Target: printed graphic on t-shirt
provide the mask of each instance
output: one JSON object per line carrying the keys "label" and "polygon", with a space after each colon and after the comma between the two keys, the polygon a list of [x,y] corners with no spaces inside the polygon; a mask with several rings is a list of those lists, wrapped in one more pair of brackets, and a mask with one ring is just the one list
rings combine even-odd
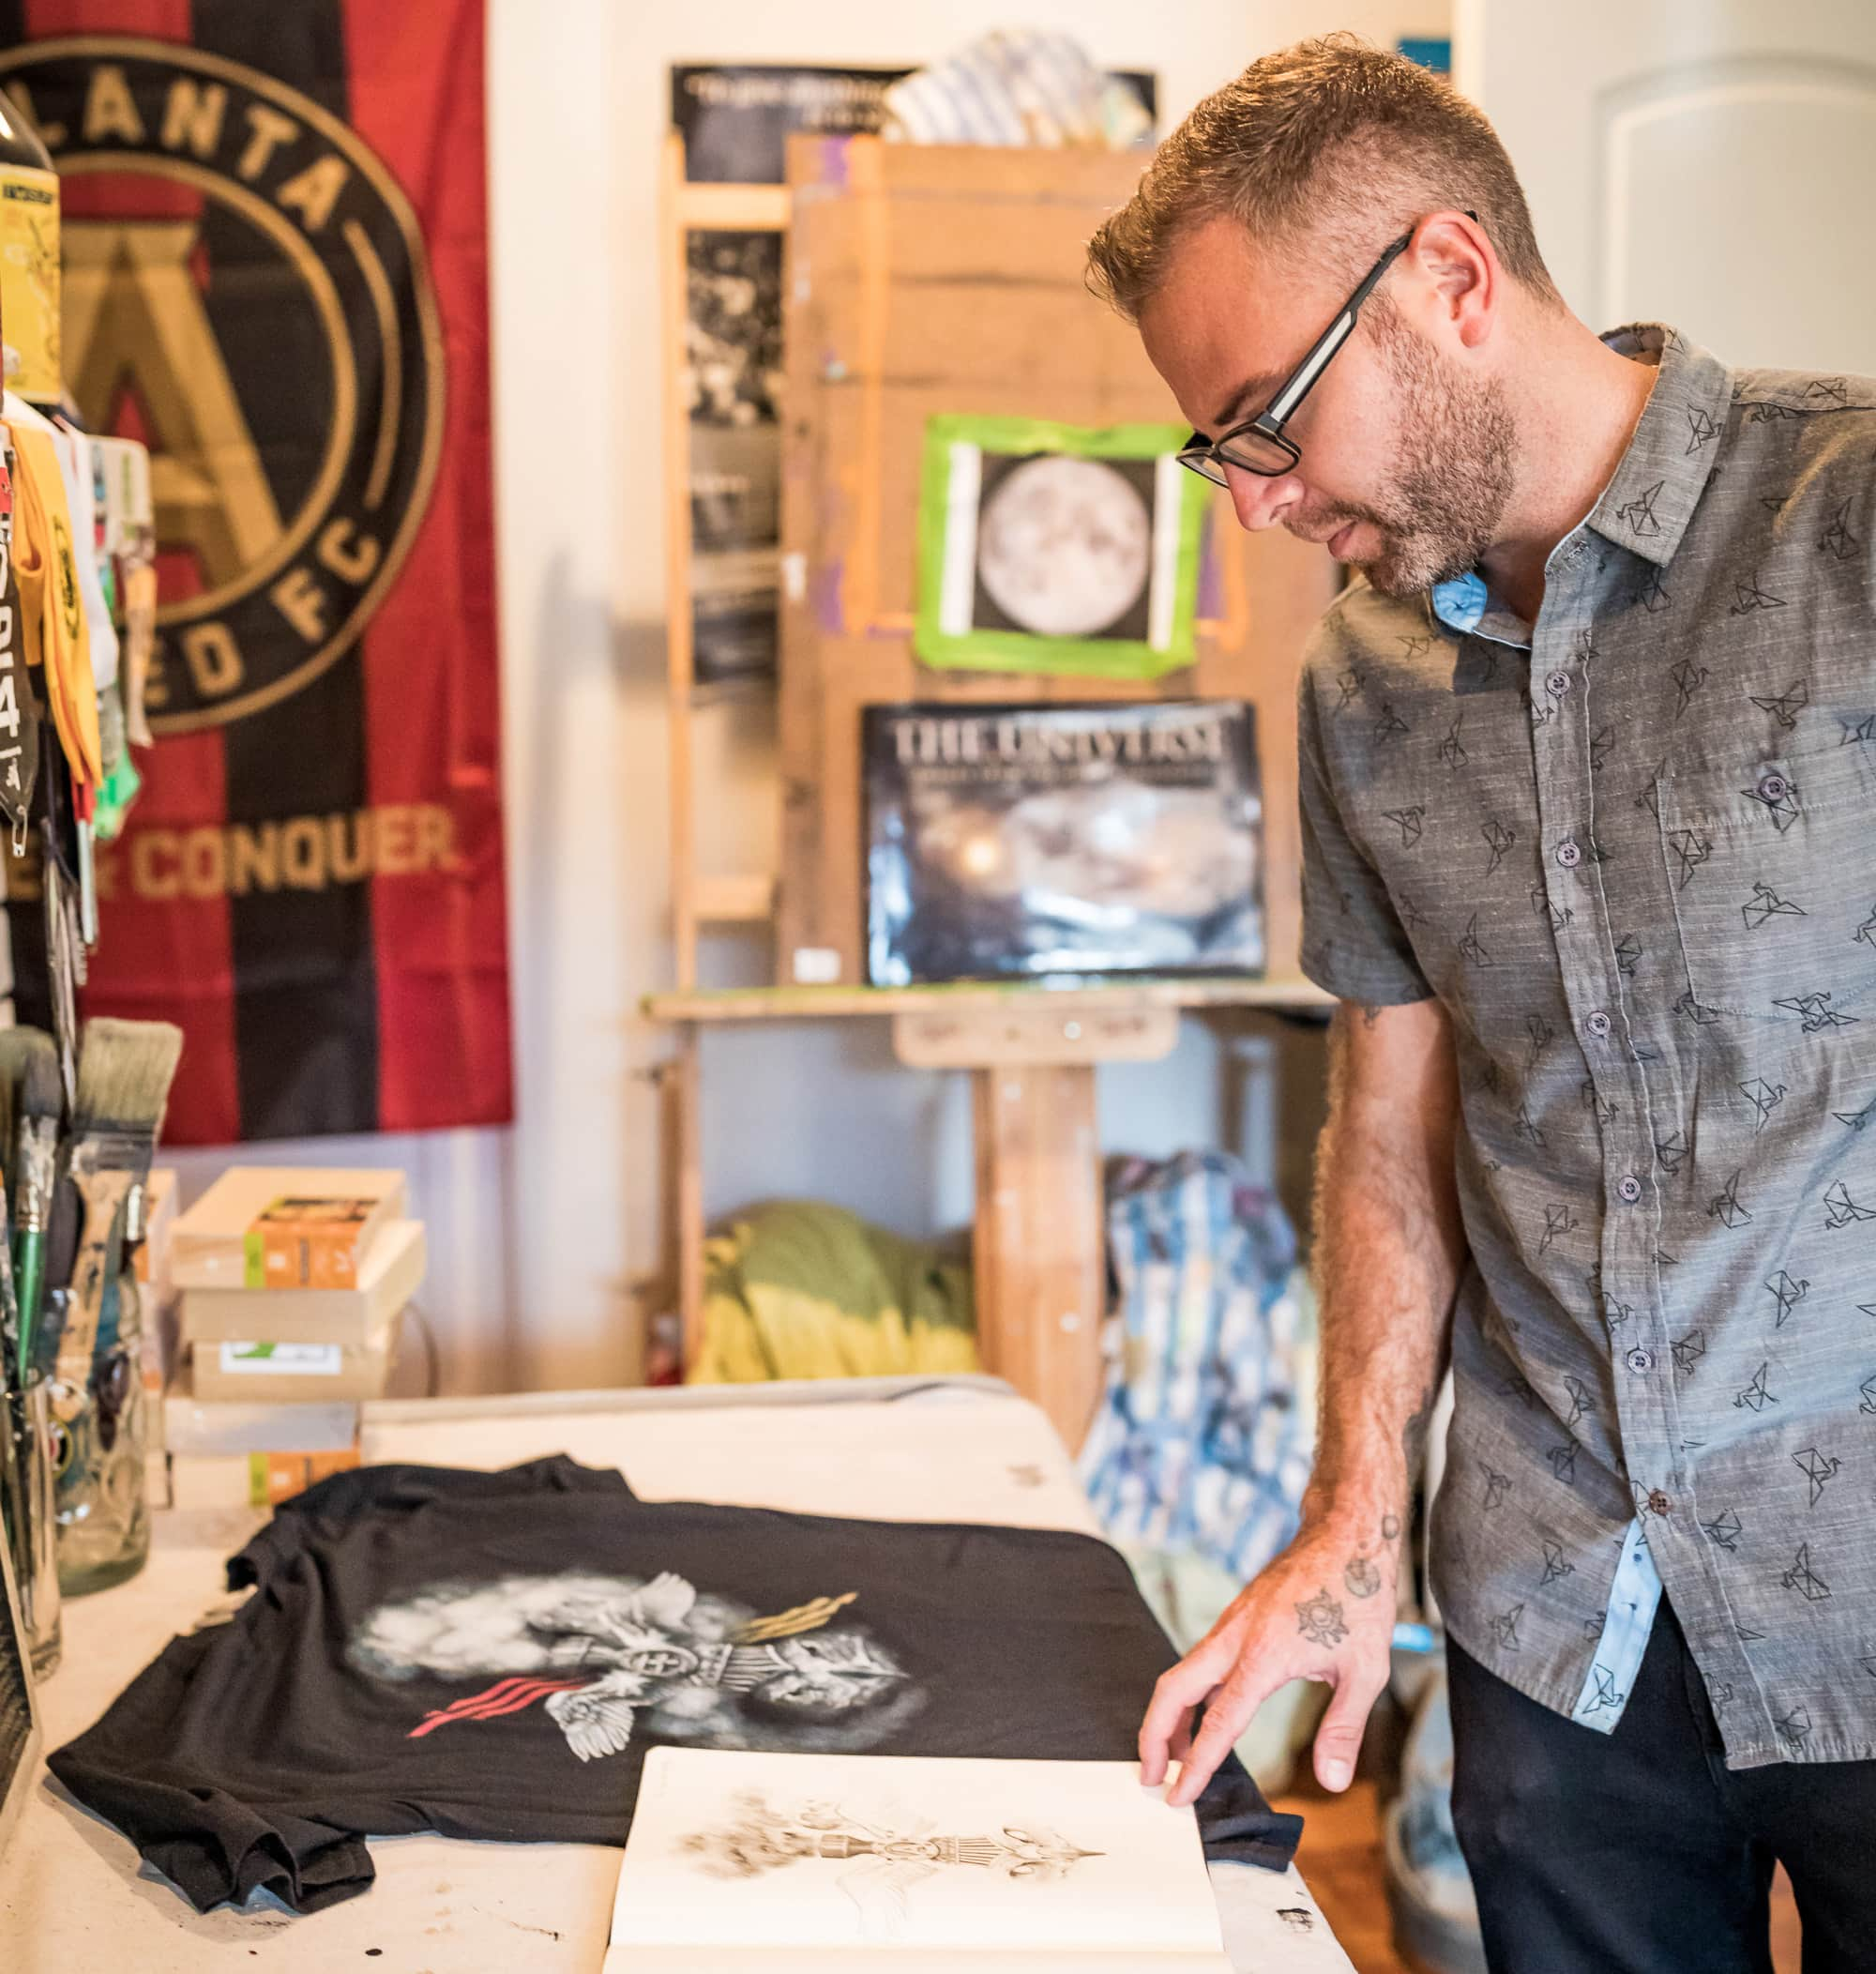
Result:
{"label": "printed graphic on t-shirt", "polygon": [[480,1585],[446,1584],[377,1609],[356,1628],[348,1649],[354,1666],[386,1680],[498,1677],[495,1683],[424,1714],[406,1738],[419,1739],[442,1728],[521,1712],[539,1702],[582,1763],[625,1751],[636,1728],[658,1739],[713,1747],[850,1752],[875,1745],[917,1712],[925,1697],[899,1660],[867,1627],[839,1619],[856,1593],[819,1597],[766,1617],[666,1571],[648,1580],[598,1574],[507,1577]]}

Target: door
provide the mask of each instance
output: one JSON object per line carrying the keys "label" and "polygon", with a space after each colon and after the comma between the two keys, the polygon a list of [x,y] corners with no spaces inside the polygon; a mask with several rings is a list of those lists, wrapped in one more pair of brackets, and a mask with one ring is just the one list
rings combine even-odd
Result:
{"label": "door", "polygon": [[1456,0],[1455,82],[1493,120],[1521,176],[1547,263],[1571,308],[1598,330],[1639,318],[1669,321],[1729,363],[1876,374],[1876,266],[1868,208],[1876,185],[1876,10],[1864,0],[1581,0],[1568,8],[1534,7],[1529,0]]}

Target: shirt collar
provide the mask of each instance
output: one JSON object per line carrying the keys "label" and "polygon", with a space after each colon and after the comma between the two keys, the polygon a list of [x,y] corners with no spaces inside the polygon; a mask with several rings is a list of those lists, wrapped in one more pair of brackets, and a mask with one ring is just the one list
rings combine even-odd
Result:
{"label": "shirt collar", "polygon": [[1642,361],[1652,357],[1659,367],[1654,387],[1617,470],[1587,521],[1605,539],[1660,567],[1674,554],[1711,474],[1732,398],[1732,377],[1722,362],[1664,324],[1636,324],[1609,332],[1601,340],[1619,354]]}
{"label": "shirt collar", "polygon": [[[1719,360],[1664,324],[1634,324],[1606,333],[1601,340],[1621,356],[1657,365],[1655,384],[1624,457],[1585,524],[1609,540],[1660,567],[1668,563],[1678,546],[1710,475],[1732,397],[1732,375]],[[1475,570],[1431,586],[1430,600],[1434,616],[1456,632],[1495,635],[1507,642],[1520,642],[1508,620],[1484,629],[1489,613],[1494,619],[1505,614],[1491,608],[1485,584]]]}

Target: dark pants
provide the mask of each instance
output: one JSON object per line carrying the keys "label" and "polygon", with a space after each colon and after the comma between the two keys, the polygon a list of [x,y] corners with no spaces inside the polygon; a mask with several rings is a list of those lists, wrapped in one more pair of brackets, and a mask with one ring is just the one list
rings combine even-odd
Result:
{"label": "dark pants", "polygon": [[1664,1598],[1636,1683],[1613,1735],[1602,1736],[1539,1707],[1449,1643],[1449,1680],[1455,1747],[1453,1821],[1475,1884],[1490,1968],[1503,1974],[1770,1974],[1767,1895],[1776,1860],[1787,1867],[1802,1919],[1804,1974],[1866,1974],[1876,1967],[1876,1762],[1788,1763],[1729,1772],[1704,1687]]}

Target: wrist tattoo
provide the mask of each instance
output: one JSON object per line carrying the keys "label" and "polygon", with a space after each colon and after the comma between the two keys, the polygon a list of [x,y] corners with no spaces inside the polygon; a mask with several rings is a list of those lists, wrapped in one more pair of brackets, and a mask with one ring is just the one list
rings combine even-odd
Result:
{"label": "wrist tattoo", "polygon": [[1384,1514],[1381,1526],[1381,1537],[1384,1541],[1392,1542],[1399,1538],[1401,1531],[1400,1518],[1396,1513],[1388,1512]]}
{"label": "wrist tattoo", "polygon": [[1332,1646],[1348,1637],[1341,1602],[1330,1597],[1325,1586],[1313,1597],[1297,1602],[1294,1607],[1299,1619],[1299,1632],[1313,1644]]}
{"label": "wrist tattoo", "polygon": [[1363,1599],[1375,1595],[1382,1587],[1381,1572],[1372,1559],[1364,1556],[1355,1556],[1345,1568],[1344,1574],[1345,1585],[1352,1595]]}

